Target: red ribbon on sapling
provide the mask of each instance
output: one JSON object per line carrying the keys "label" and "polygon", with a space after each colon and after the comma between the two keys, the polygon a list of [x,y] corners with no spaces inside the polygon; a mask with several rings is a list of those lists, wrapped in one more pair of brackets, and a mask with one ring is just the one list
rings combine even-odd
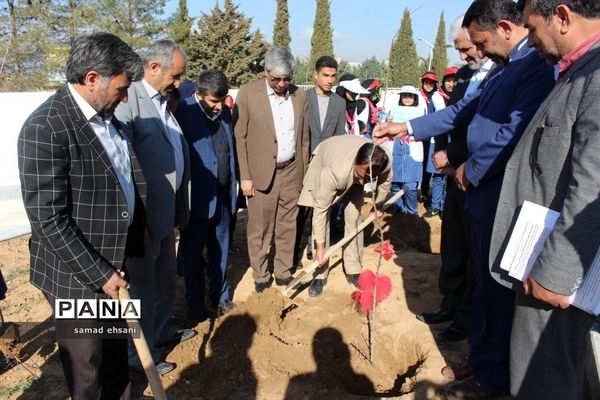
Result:
{"label": "red ribbon on sapling", "polygon": [[382,244],[380,244],[374,248],[374,252],[381,254],[386,261],[393,257],[395,255],[395,251],[393,247],[391,244],[389,239],[385,240],[384,240]]}
{"label": "red ribbon on sapling", "polygon": [[356,306],[363,312],[369,315],[373,310],[373,299],[375,286],[377,288],[376,306],[390,295],[392,286],[390,278],[388,276],[382,275],[378,277],[370,270],[365,270],[360,274],[358,282],[358,290],[352,293],[351,297]]}

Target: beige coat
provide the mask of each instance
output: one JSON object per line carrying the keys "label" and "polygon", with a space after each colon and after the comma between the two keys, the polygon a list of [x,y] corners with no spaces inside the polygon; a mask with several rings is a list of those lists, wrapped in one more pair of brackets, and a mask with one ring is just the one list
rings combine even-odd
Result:
{"label": "beige coat", "polygon": [[[354,164],[357,153],[361,146],[370,141],[362,136],[344,135],[346,136],[335,136],[322,142],[315,150],[307,172],[304,178],[303,187],[298,201],[298,205],[313,207],[313,236],[314,240],[321,243],[325,242],[328,220],[328,211],[331,206],[340,200],[343,195],[354,185]],[[383,174],[384,181],[379,187],[376,200],[379,204],[386,198],[390,190],[391,174],[391,156],[390,161]]]}

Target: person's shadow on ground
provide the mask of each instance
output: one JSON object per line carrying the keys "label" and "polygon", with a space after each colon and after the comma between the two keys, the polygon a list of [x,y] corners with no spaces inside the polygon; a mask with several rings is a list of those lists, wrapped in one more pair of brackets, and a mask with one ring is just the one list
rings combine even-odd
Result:
{"label": "person's shadow on ground", "polygon": [[217,327],[210,341],[211,354],[207,357],[205,346],[200,346],[198,357],[198,363],[183,371],[178,383],[168,391],[169,398],[191,398],[197,396],[198,384],[188,385],[184,382],[200,382],[202,389],[202,397],[212,399],[224,399],[251,400],[256,399],[257,381],[248,352],[252,344],[257,327],[254,318],[247,314],[229,316]]}
{"label": "person's shadow on ground", "polygon": [[292,378],[288,385],[284,399],[288,400],[305,399],[307,390],[314,394],[320,390],[319,398],[351,398],[347,394],[364,395],[374,395],[374,385],[365,375],[357,374],[350,364],[350,352],[348,347],[344,342],[339,331],[333,328],[323,328],[315,333],[313,340],[313,355],[316,365],[316,372],[298,375]]}

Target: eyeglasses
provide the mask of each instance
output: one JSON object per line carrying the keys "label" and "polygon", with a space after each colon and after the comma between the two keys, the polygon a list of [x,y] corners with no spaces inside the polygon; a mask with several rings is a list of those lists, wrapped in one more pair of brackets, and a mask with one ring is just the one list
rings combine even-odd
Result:
{"label": "eyeglasses", "polygon": [[281,77],[271,76],[271,74],[269,70],[268,72],[268,77],[270,81],[274,84],[278,84],[283,81],[283,82],[287,83],[291,83],[293,79],[293,76],[287,76]]}

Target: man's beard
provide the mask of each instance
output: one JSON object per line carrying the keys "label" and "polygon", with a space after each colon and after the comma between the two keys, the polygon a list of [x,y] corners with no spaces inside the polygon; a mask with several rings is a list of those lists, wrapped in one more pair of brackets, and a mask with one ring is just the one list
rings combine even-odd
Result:
{"label": "man's beard", "polygon": [[102,87],[98,90],[93,92],[89,101],[89,102],[93,109],[103,118],[112,117],[116,108],[116,105],[107,103],[106,98],[107,89]]}

